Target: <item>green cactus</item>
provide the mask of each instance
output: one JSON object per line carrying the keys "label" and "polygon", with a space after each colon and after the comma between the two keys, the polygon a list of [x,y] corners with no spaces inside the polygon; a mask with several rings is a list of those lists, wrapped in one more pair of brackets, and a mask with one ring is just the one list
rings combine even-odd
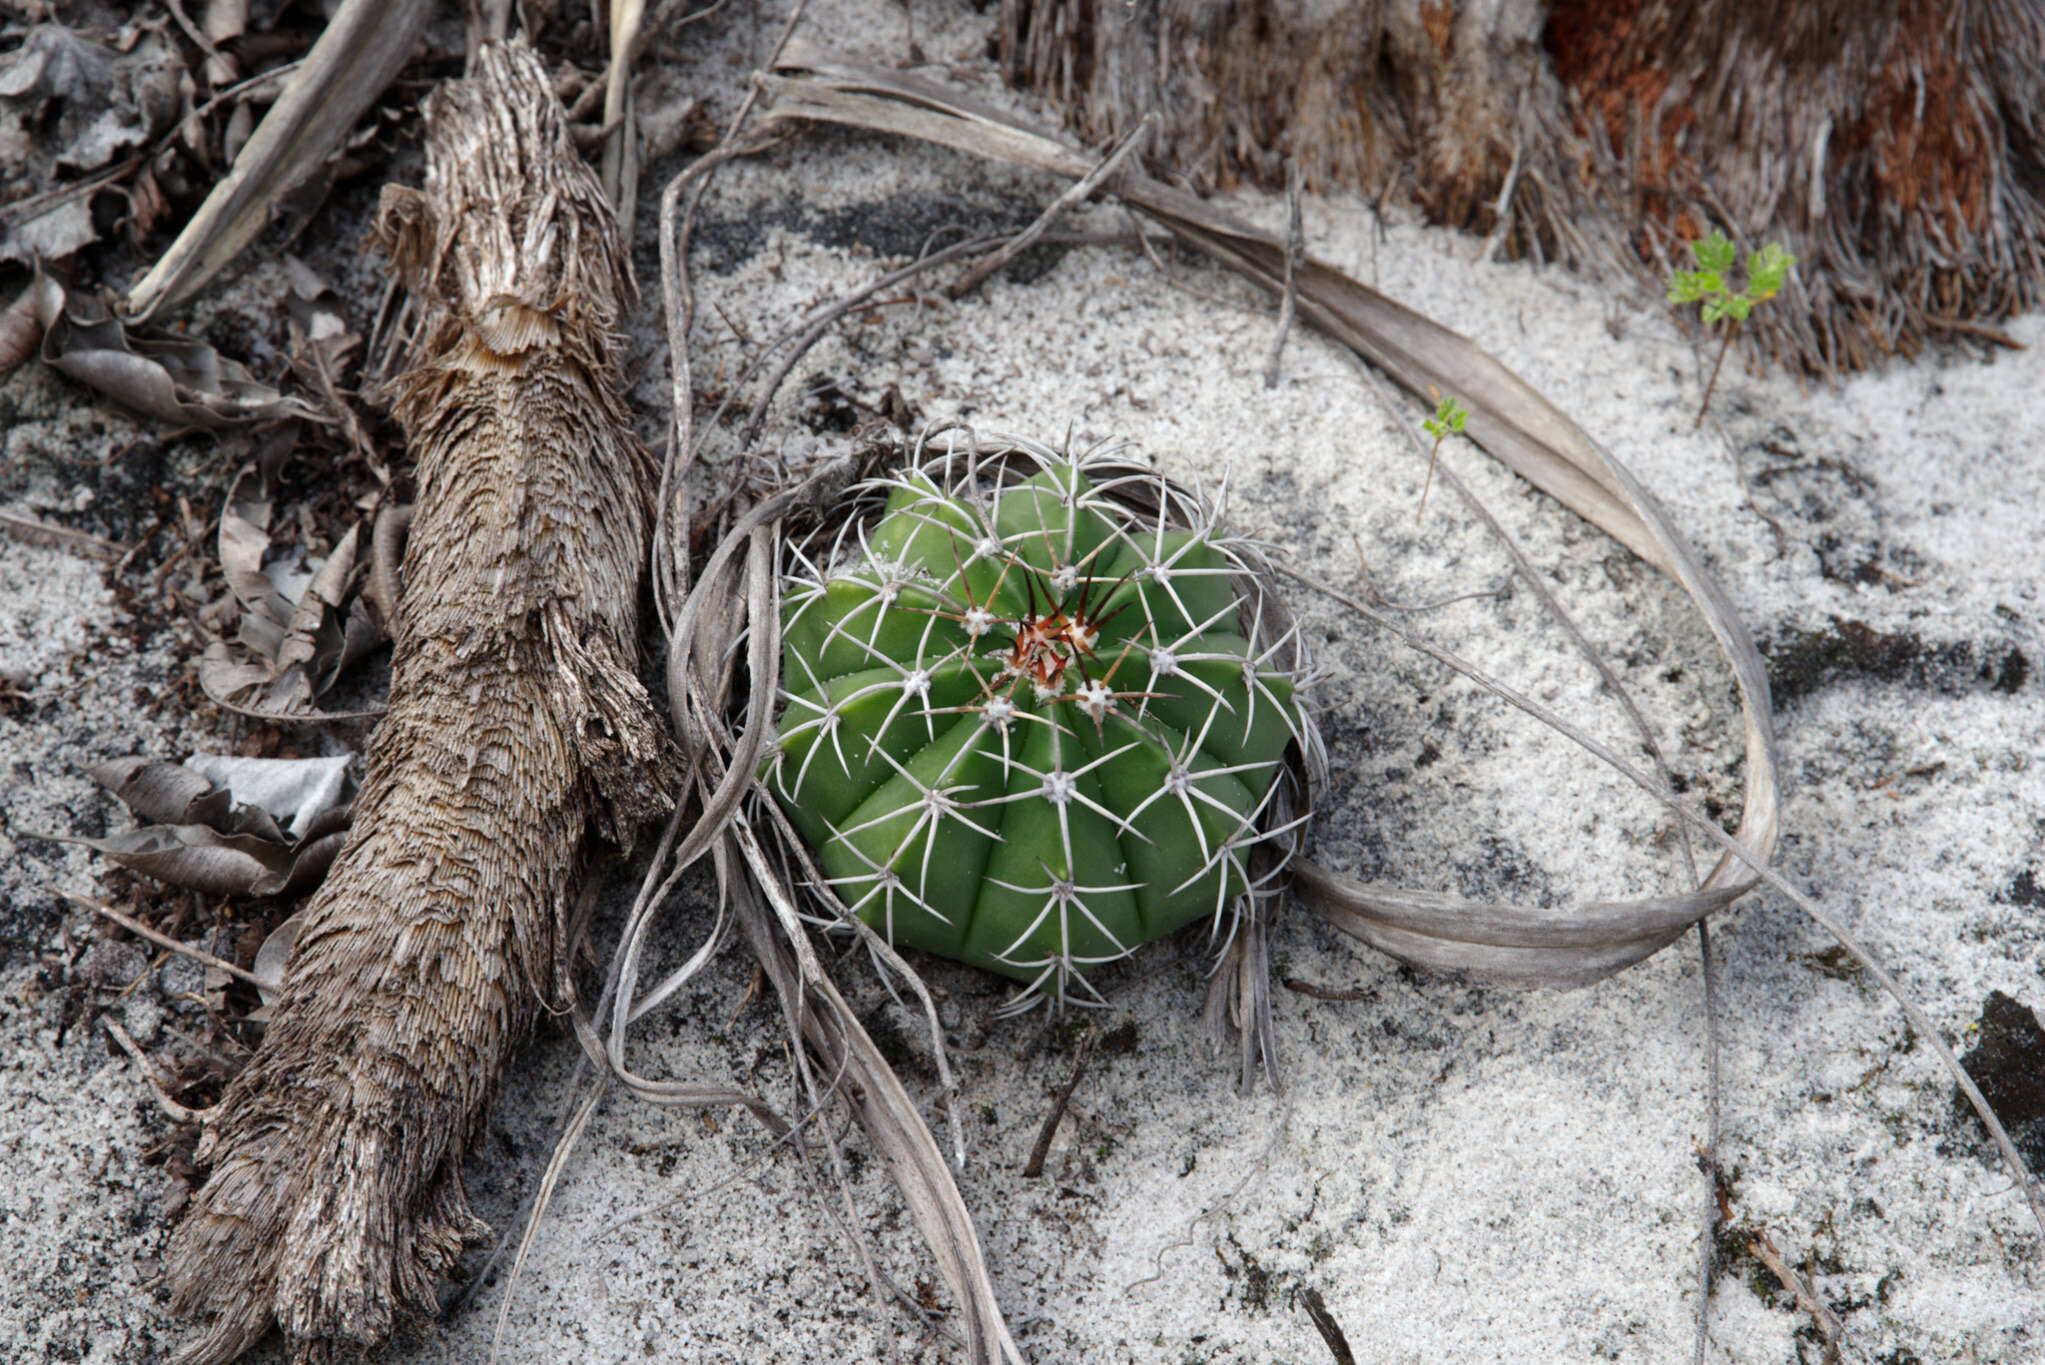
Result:
{"label": "green cactus", "polygon": [[[836,897],[889,940],[973,963],[1026,983],[1012,1007],[1068,997],[1088,965],[1113,960],[1202,916],[1231,911],[1252,887],[1249,851],[1269,839],[1288,744],[1318,746],[1294,698],[1299,652],[1296,631],[1269,629],[1245,563],[1199,500],[1147,472],[1004,441],[1009,466],[972,456],[939,456],[890,481],[880,519],[798,577],[782,610],[784,714],[762,779],[817,854]],[[1037,467],[1031,477],[1005,476],[1019,451]]]}

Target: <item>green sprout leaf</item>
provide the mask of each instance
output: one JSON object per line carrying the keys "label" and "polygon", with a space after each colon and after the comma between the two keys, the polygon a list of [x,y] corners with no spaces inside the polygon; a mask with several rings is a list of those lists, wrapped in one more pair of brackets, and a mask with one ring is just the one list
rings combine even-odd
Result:
{"label": "green sprout leaf", "polygon": [[1748,279],[1747,297],[1756,302],[1775,296],[1785,284],[1789,270],[1797,263],[1797,257],[1787,251],[1778,243],[1769,243],[1759,250],[1749,253],[1746,264]]}
{"label": "green sprout leaf", "polygon": [[[1690,244],[1698,270],[1675,270],[1668,281],[1668,300],[1674,304],[1699,303],[1701,319],[1708,327],[1724,320],[1736,325],[1748,319],[1755,305],[1779,294],[1798,258],[1774,241],[1747,255],[1745,263],[1746,288],[1734,291],[1726,279],[1736,260],[1736,247],[1723,233],[1715,231]],[[1734,329],[1728,326],[1698,413],[1697,424],[1701,423]]]}
{"label": "green sprout leaf", "polygon": [[1433,416],[1423,422],[1423,428],[1436,439],[1437,444],[1448,434],[1465,431],[1468,409],[1460,404],[1453,396],[1441,398]]}
{"label": "green sprout leaf", "polygon": [[1732,241],[1720,232],[1715,231],[1692,244],[1693,253],[1701,270],[1721,275],[1733,269],[1736,259],[1736,250]]}
{"label": "green sprout leaf", "polygon": [[1708,271],[1677,271],[1671,277],[1668,298],[1670,302],[1680,304],[1697,302],[1723,293],[1725,288],[1723,278],[1719,273]]}

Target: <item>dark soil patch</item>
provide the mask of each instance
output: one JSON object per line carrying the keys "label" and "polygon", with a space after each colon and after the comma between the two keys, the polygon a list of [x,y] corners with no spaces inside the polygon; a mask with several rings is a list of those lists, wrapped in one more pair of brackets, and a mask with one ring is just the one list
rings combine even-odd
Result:
{"label": "dark soil patch", "polygon": [[2022,650],[2007,641],[1931,642],[1912,632],[1882,632],[1858,620],[1834,618],[1829,628],[1795,632],[1760,642],[1775,703],[1784,707],[1841,680],[1856,679],[1921,686],[1950,694],[1984,687],[2006,695],[2018,691],[2030,680],[2031,664]]}
{"label": "dark soil patch", "polygon": [[[1989,995],[1981,1013],[1976,1044],[1960,1061],[2006,1129],[2031,1171],[2045,1170],[2045,1033],[2032,1009],[2010,996],[1996,990]],[[1979,1124],[1956,1086],[1953,1101],[1964,1122]]]}

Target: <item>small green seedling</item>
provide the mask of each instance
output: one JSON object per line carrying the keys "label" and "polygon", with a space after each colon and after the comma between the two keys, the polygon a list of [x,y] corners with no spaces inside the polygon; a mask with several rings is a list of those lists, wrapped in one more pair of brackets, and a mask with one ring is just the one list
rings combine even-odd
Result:
{"label": "small green seedling", "polygon": [[1434,437],[1426,479],[1416,518],[1417,523],[1423,513],[1440,445],[1448,434],[1464,432],[1469,411],[1451,395],[1439,399],[1434,415],[1423,423],[1423,428]]}
{"label": "small green seedling", "polygon": [[1746,288],[1735,292],[1727,281],[1736,261],[1736,247],[1724,234],[1715,231],[1691,245],[1698,270],[1676,271],[1669,280],[1668,301],[1677,304],[1700,303],[1702,321],[1708,326],[1722,321],[1728,323],[1693,429],[1700,425],[1737,324],[1745,321],[1755,305],[1779,294],[1798,258],[1774,241],[1746,255]]}

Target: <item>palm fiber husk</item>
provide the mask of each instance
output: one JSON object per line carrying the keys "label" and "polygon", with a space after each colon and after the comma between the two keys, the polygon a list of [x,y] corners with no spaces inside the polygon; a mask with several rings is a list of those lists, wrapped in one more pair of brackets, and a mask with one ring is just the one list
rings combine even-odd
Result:
{"label": "palm fiber husk", "polygon": [[1690,264],[1685,244],[1716,228],[1747,249],[1779,241],[1800,259],[1789,289],[1745,324],[1741,338],[1756,353],[1815,374],[1856,370],[1956,335],[2001,340],[1993,325],[2038,303],[2045,288],[2045,9],[2032,0],[1788,0],[1518,0],[1459,6],[1423,0],[1003,0],[1000,60],[1009,82],[1050,96],[1084,140],[1102,146],[1153,113],[1160,123],[1156,160],[1199,187],[1283,186],[1290,161],[1309,187],[1412,200],[1434,221],[1492,235],[1494,245],[1596,274],[1629,273],[1658,291],[1672,269]]}

